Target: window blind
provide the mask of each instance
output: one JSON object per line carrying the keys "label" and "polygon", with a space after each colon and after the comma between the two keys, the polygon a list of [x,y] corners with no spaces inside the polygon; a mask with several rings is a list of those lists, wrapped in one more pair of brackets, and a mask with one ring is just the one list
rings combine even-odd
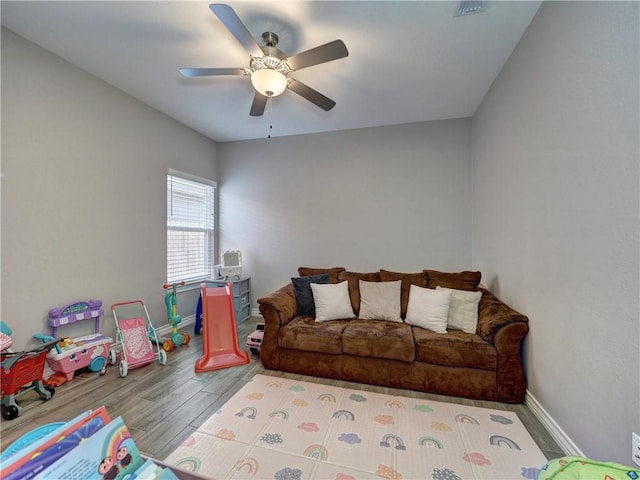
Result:
{"label": "window blind", "polygon": [[167,282],[171,283],[179,281],[192,282],[212,277],[214,257],[214,210],[215,184],[172,173],[167,175]]}

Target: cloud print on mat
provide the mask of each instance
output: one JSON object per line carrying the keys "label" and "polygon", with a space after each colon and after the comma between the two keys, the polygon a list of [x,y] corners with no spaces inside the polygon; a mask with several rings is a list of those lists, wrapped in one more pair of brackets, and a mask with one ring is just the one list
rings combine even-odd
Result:
{"label": "cloud print on mat", "polygon": [[247,399],[252,400],[260,400],[264,397],[264,393],[261,393],[256,392],[246,395],[246,397]]}
{"label": "cloud print on mat", "polygon": [[435,421],[431,423],[431,428],[441,431],[446,432],[451,431],[452,429],[448,424],[440,422],[435,422]]}
{"label": "cloud print on mat", "polygon": [[401,474],[389,466],[380,464],[377,468],[376,475],[382,478],[392,480],[400,480],[403,478]]}
{"label": "cloud print on mat", "polygon": [[378,415],[374,417],[374,421],[377,423],[382,424],[394,424],[394,420],[393,416],[389,415]]}
{"label": "cloud print on mat", "polygon": [[347,443],[351,445],[361,443],[361,439],[359,437],[356,433],[342,433],[338,438],[338,440]]}
{"label": "cloud print on mat", "polygon": [[364,402],[368,399],[364,396],[359,394],[351,394],[349,398],[350,400],[358,402]]}
{"label": "cloud print on mat", "polygon": [[429,413],[433,411],[433,408],[428,405],[424,404],[418,404],[414,406],[414,408],[415,410],[420,411],[425,413]]}
{"label": "cloud print on mat", "polygon": [[278,433],[270,434],[272,433],[265,433],[261,438],[261,440],[267,443],[272,445],[275,444],[279,444],[283,442],[282,436]]}
{"label": "cloud print on mat", "polygon": [[335,480],[356,480],[356,478],[350,475],[342,473],[338,473],[335,478]]}
{"label": "cloud print on mat", "polygon": [[491,420],[496,423],[505,424],[503,425],[513,424],[512,420],[501,415],[491,414],[490,417]]}
{"label": "cloud print on mat", "polygon": [[454,471],[448,468],[443,469],[435,468],[433,469],[432,478],[434,480],[462,480]]}
{"label": "cloud print on mat", "polygon": [[276,480],[300,480],[302,477],[302,470],[298,469],[294,469],[287,467],[282,469],[275,473],[274,478]]}
{"label": "cloud print on mat", "polygon": [[318,423],[310,422],[305,422],[299,425],[298,424],[298,429],[300,429],[307,432],[318,432],[320,427],[316,424]]}
{"label": "cloud print on mat", "polygon": [[521,474],[524,478],[529,480],[533,480],[537,479],[541,471],[541,469],[540,468],[532,467],[521,467]]}
{"label": "cloud print on mat", "polygon": [[221,429],[214,435],[217,437],[228,440],[234,440],[235,436],[234,432],[228,429]]}
{"label": "cloud print on mat", "polygon": [[487,458],[481,453],[477,452],[471,453],[464,453],[463,460],[480,466],[485,465],[491,465],[491,461]]}

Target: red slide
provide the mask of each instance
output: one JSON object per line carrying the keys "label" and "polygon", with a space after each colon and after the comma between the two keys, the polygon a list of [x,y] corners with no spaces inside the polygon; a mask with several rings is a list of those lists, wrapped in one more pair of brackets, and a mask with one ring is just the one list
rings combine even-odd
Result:
{"label": "red slide", "polygon": [[195,363],[195,372],[197,373],[246,364],[250,362],[248,353],[240,349],[238,339],[234,306],[233,289],[233,283],[229,282],[225,288],[207,288],[203,285],[201,289],[202,298],[203,354]]}

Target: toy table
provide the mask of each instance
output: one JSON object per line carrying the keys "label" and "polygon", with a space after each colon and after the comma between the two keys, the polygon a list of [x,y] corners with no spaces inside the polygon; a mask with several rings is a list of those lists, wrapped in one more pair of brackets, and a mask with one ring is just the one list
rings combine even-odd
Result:
{"label": "toy table", "polygon": [[104,314],[101,300],[90,300],[86,302],[78,302],[68,305],[63,308],[55,308],[50,310],[48,323],[52,330],[52,336],[57,339],[58,327],[71,324],[80,321],[95,319],[95,334],[74,338],[65,338],[56,344],[55,349],[51,350],[47,356],[47,361],[53,370],[64,375],[67,380],[71,380],[76,370],[86,367],[91,371],[105,373],[107,360],[115,364],[115,353],[111,349],[112,339],[99,333],[100,319]]}
{"label": "toy table", "polygon": [[52,337],[57,338],[57,327],[70,324],[80,321],[95,318],[95,333],[99,332],[100,326],[100,318],[104,316],[104,312],[101,308],[102,304],[102,300],[90,300],[87,302],[77,302],[60,309],[56,308],[50,310],[48,324],[52,328]]}

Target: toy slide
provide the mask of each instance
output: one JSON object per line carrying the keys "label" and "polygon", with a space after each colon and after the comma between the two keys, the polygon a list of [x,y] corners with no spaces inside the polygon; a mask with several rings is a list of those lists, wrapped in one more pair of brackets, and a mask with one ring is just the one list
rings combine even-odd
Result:
{"label": "toy slide", "polygon": [[201,290],[203,310],[202,320],[203,326],[203,356],[196,361],[195,368],[196,373],[247,364],[250,360],[247,352],[240,349],[238,339],[234,306],[233,289],[233,283],[229,282],[225,288],[207,288],[203,285]]}

